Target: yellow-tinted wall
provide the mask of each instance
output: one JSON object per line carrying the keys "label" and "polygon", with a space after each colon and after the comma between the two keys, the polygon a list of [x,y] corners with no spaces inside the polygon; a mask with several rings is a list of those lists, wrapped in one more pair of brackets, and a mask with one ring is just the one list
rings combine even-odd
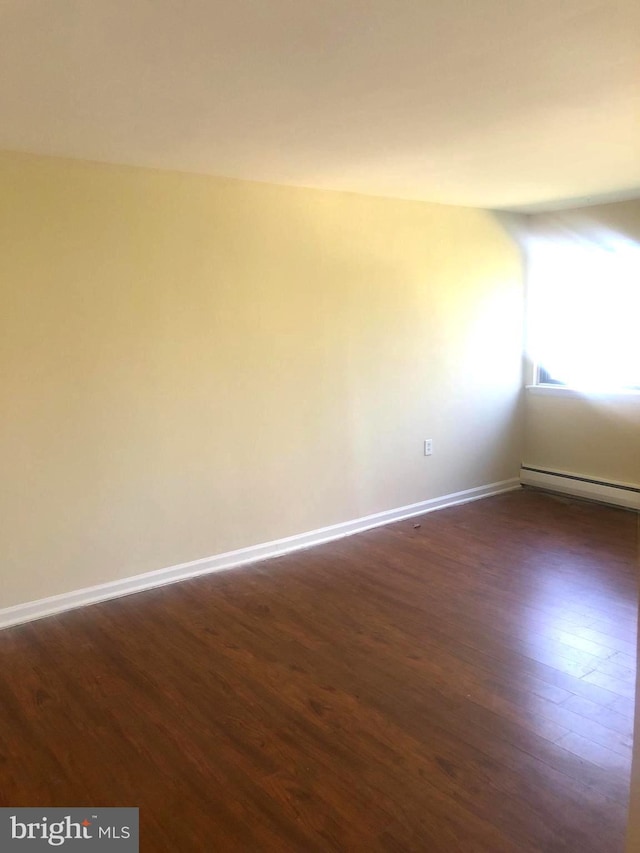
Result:
{"label": "yellow-tinted wall", "polygon": [[618,482],[640,486],[640,396],[630,395],[564,396],[561,391],[557,396],[534,393],[527,392],[526,405],[526,440],[524,464],[545,470],[565,472],[608,482]]}
{"label": "yellow-tinted wall", "polygon": [[[520,260],[515,246],[488,212],[6,153],[0,156],[1,394],[0,444],[1,606],[6,606],[275,539],[426,499],[517,476],[521,453],[521,363],[522,297]],[[434,456],[422,456],[422,439],[434,439]]]}
{"label": "yellow-tinted wall", "polygon": [[[529,466],[572,473],[607,481],[616,481],[640,486],[640,395],[564,396],[562,392],[556,396],[533,393],[526,394],[526,434],[524,463]],[[640,244],[640,200],[530,216],[528,224],[529,235],[556,240],[578,240],[597,244],[603,240],[610,241],[617,237]],[[593,346],[598,348],[599,342],[594,339]],[[640,341],[640,318],[638,318],[639,337]]]}

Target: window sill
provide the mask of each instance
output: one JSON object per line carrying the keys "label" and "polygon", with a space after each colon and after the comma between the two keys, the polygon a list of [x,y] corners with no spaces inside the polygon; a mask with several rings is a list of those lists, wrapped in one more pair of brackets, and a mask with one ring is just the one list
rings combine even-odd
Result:
{"label": "window sill", "polygon": [[640,398],[640,390],[634,389],[623,389],[603,391],[589,390],[582,390],[565,386],[551,385],[541,385],[530,384],[525,386],[527,393],[536,396],[566,397],[579,398],[615,399],[626,398]]}

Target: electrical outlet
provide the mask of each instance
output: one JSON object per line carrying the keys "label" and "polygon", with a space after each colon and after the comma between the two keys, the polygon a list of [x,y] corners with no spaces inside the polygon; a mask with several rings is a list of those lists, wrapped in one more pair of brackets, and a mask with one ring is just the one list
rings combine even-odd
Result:
{"label": "electrical outlet", "polygon": [[433,443],[432,439],[428,439],[424,440],[424,456],[428,456],[432,455],[433,451]]}

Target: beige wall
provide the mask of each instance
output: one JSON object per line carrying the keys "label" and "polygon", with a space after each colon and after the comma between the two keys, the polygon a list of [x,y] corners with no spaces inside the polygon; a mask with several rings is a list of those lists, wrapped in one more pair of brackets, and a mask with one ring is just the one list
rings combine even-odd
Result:
{"label": "beige wall", "polygon": [[563,396],[561,391],[556,397],[535,392],[526,392],[526,438],[523,464],[546,470],[559,471],[611,482],[620,482],[640,487],[640,395]]}
{"label": "beige wall", "polygon": [[[518,251],[494,218],[482,211],[19,155],[0,155],[1,406],[0,433],[2,566],[1,607],[274,539],[517,475],[521,454],[521,275]],[[434,439],[434,456],[422,456],[422,439]]]}
{"label": "beige wall", "polygon": [[[526,433],[524,463],[533,467],[567,472],[605,480],[622,482],[640,486],[640,395],[578,396],[544,395],[533,392],[526,395]],[[640,200],[530,216],[528,225],[530,234],[560,239],[606,242],[620,238],[640,243]]]}

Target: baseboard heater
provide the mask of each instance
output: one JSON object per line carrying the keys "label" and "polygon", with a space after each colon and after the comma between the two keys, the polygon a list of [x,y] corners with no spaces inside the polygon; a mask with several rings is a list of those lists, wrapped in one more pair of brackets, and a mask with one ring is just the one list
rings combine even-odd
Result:
{"label": "baseboard heater", "polygon": [[547,470],[521,465],[520,480],[521,484],[558,492],[578,497],[616,505],[640,511],[640,486],[617,482],[609,482],[595,479],[571,473]]}

